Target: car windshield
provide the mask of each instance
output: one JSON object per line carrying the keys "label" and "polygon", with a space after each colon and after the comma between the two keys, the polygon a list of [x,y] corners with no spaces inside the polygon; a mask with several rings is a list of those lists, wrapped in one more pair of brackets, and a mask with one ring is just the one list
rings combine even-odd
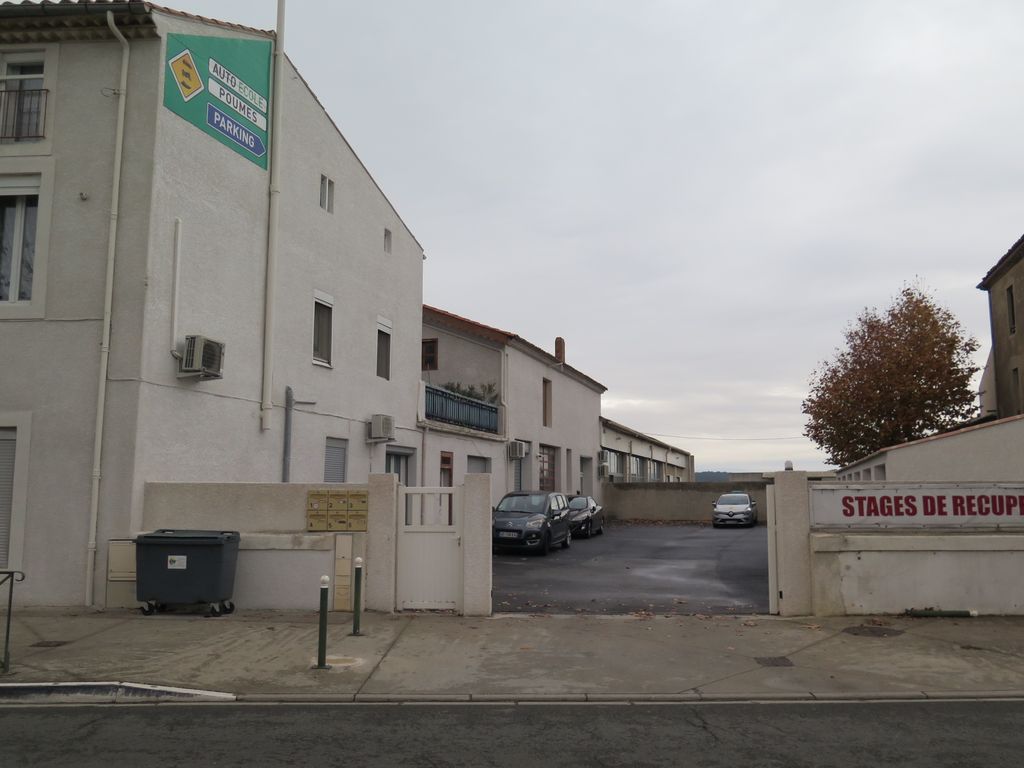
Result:
{"label": "car windshield", "polygon": [[745,494],[725,494],[720,497],[717,503],[721,505],[745,505],[749,504],[749,497]]}
{"label": "car windshield", "polygon": [[568,505],[570,509],[576,510],[580,510],[588,508],[588,499],[585,497],[576,497],[571,499],[570,498]]}
{"label": "car windshield", "polygon": [[547,508],[547,494],[524,494],[504,497],[497,506],[497,511],[504,512],[531,514],[544,513]]}

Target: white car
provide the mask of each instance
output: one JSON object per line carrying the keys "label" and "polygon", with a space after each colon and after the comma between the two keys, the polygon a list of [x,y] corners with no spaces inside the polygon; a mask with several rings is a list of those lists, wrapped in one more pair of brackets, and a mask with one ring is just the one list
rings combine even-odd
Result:
{"label": "white car", "polygon": [[757,503],[746,492],[734,491],[720,496],[713,506],[712,526],[717,527],[731,525],[744,525],[752,527],[757,524]]}

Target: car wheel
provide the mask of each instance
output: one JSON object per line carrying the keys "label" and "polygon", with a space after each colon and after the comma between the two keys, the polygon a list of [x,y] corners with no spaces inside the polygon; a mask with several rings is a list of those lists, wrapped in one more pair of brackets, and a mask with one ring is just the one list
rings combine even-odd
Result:
{"label": "car wheel", "polygon": [[572,537],[571,530],[567,530],[566,536],[561,545],[563,549],[568,549],[571,547]]}
{"label": "car wheel", "polygon": [[551,541],[550,540],[550,532],[547,532],[544,537],[539,551],[539,556],[547,556],[550,550]]}
{"label": "car wheel", "polygon": [[591,519],[581,528],[580,532],[582,538],[590,538],[593,534],[593,523]]}

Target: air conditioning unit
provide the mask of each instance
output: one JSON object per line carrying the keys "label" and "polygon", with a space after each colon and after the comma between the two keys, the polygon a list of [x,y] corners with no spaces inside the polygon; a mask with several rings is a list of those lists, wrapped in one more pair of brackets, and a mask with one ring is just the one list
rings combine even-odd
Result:
{"label": "air conditioning unit", "polygon": [[603,462],[598,465],[598,471],[599,477],[603,478],[608,477],[609,473],[609,463]]}
{"label": "air conditioning unit", "polygon": [[520,441],[512,441],[508,443],[508,458],[513,460],[524,458],[527,454],[526,447],[527,449],[527,443]]}
{"label": "air conditioning unit", "polygon": [[603,449],[599,451],[599,463],[607,465],[609,462],[609,451]]}
{"label": "air conditioning unit", "polygon": [[184,378],[197,377],[201,379],[222,379],[225,348],[224,343],[197,335],[186,335],[183,352],[179,360],[178,378]]}
{"label": "air conditioning unit", "polygon": [[384,414],[373,414],[368,427],[368,439],[373,440],[391,440],[395,439],[394,417]]}

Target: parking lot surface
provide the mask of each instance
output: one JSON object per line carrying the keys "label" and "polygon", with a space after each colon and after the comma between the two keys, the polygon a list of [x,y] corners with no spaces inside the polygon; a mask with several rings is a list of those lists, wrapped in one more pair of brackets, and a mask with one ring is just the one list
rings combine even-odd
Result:
{"label": "parking lot surface", "polygon": [[633,613],[674,614],[743,614],[768,612],[767,528],[763,527],[716,529],[701,525],[608,524],[604,535],[580,540],[574,538],[570,550],[555,548],[548,557],[500,552],[493,555],[493,608],[495,612],[628,614]]}

